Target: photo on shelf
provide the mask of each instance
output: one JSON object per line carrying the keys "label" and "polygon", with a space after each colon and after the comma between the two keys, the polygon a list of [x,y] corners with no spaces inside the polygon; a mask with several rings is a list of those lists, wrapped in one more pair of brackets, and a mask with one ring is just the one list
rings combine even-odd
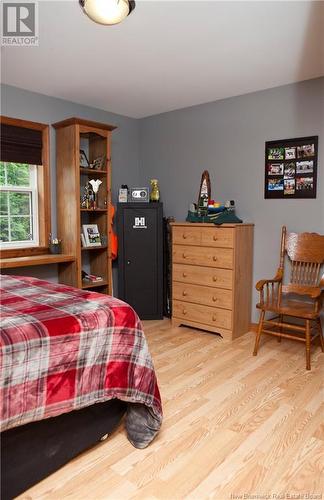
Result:
{"label": "photo on shelf", "polygon": [[80,150],[80,167],[85,168],[89,168],[89,163],[88,159],[84,150]]}
{"label": "photo on shelf", "polygon": [[82,224],[82,229],[86,245],[84,246],[88,247],[101,246],[101,240],[100,235],[97,224]]}

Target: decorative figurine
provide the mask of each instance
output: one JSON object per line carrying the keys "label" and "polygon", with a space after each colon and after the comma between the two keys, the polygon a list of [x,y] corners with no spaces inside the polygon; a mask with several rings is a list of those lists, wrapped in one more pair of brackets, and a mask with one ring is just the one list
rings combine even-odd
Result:
{"label": "decorative figurine", "polygon": [[102,183],[103,182],[99,179],[93,180],[95,179],[91,179],[89,182],[89,184],[91,184],[93,192],[93,201],[92,208],[95,210],[97,207],[97,194],[99,190],[99,188]]}
{"label": "decorative figurine", "polygon": [[92,208],[91,207],[91,201],[93,197],[93,192],[89,184],[90,183],[87,183],[84,188],[83,197],[82,195],[81,202],[81,208],[86,209]]}
{"label": "decorative figurine", "polygon": [[150,201],[153,202],[159,202],[160,197],[160,193],[157,179],[152,179],[150,182],[151,186]]}
{"label": "decorative figurine", "polygon": [[51,254],[60,254],[62,250],[61,248],[62,242],[62,240],[57,238],[53,238],[51,233],[50,232],[49,239],[49,250]]}
{"label": "decorative figurine", "polygon": [[209,174],[207,170],[205,170],[202,175],[201,180],[198,198],[198,215],[203,217],[207,215],[208,211],[208,204],[211,197],[211,187]]}
{"label": "decorative figurine", "polygon": [[93,169],[96,170],[101,170],[105,169],[106,161],[106,157],[105,155],[103,156],[99,156],[98,158],[94,159],[93,163],[91,164]]}

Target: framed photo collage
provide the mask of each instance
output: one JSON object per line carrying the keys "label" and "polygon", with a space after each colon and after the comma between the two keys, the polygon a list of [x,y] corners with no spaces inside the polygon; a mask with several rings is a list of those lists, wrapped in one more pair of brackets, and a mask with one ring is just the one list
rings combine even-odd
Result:
{"label": "framed photo collage", "polygon": [[310,198],[316,198],[317,168],[318,146],[318,136],[307,137],[275,141],[268,141],[265,145],[265,198],[283,199]]}

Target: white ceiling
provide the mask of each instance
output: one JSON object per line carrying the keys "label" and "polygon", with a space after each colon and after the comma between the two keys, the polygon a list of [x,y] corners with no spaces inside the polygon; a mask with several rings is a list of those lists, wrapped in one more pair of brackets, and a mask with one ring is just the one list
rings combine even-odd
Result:
{"label": "white ceiling", "polygon": [[82,13],[77,0],[63,1],[41,1],[39,11],[40,42],[37,48],[12,47],[3,49],[2,66],[2,79],[5,83],[129,116],[139,118],[197,104],[313,78],[324,75],[324,2],[298,1],[267,2],[197,1],[137,1],[135,11],[120,25],[107,27],[95,24]]}

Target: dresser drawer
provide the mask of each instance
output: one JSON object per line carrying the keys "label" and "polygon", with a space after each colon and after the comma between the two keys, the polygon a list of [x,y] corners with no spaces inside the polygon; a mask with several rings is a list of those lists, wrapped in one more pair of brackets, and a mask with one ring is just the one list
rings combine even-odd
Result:
{"label": "dresser drawer", "polygon": [[201,228],[197,227],[189,227],[185,226],[183,227],[173,227],[172,232],[172,236],[173,244],[196,245],[201,245]]}
{"label": "dresser drawer", "polygon": [[207,246],[227,248],[234,248],[234,228],[218,228],[212,227],[208,228],[204,227],[201,230],[201,243],[203,246]]}
{"label": "dresser drawer", "polygon": [[173,245],[173,262],[178,263],[222,268],[233,269],[233,249],[228,248],[199,247],[195,246]]}
{"label": "dresser drawer", "polygon": [[173,299],[204,305],[223,308],[228,309],[232,309],[232,291],[228,290],[198,285],[179,283],[181,282],[173,282]]}
{"label": "dresser drawer", "polygon": [[227,329],[231,329],[232,323],[232,312],[228,310],[212,307],[189,303],[182,301],[174,300],[173,305],[173,316],[184,320],[197,322],[197,323],[210,325]]}
{"label": "dresser drawer", "polygon": [[193,284],[210,286],[219,288],[232,289],[232,270],[188,265],[173,263],[173,281],[177,281],[185,283],[189,283]]}

